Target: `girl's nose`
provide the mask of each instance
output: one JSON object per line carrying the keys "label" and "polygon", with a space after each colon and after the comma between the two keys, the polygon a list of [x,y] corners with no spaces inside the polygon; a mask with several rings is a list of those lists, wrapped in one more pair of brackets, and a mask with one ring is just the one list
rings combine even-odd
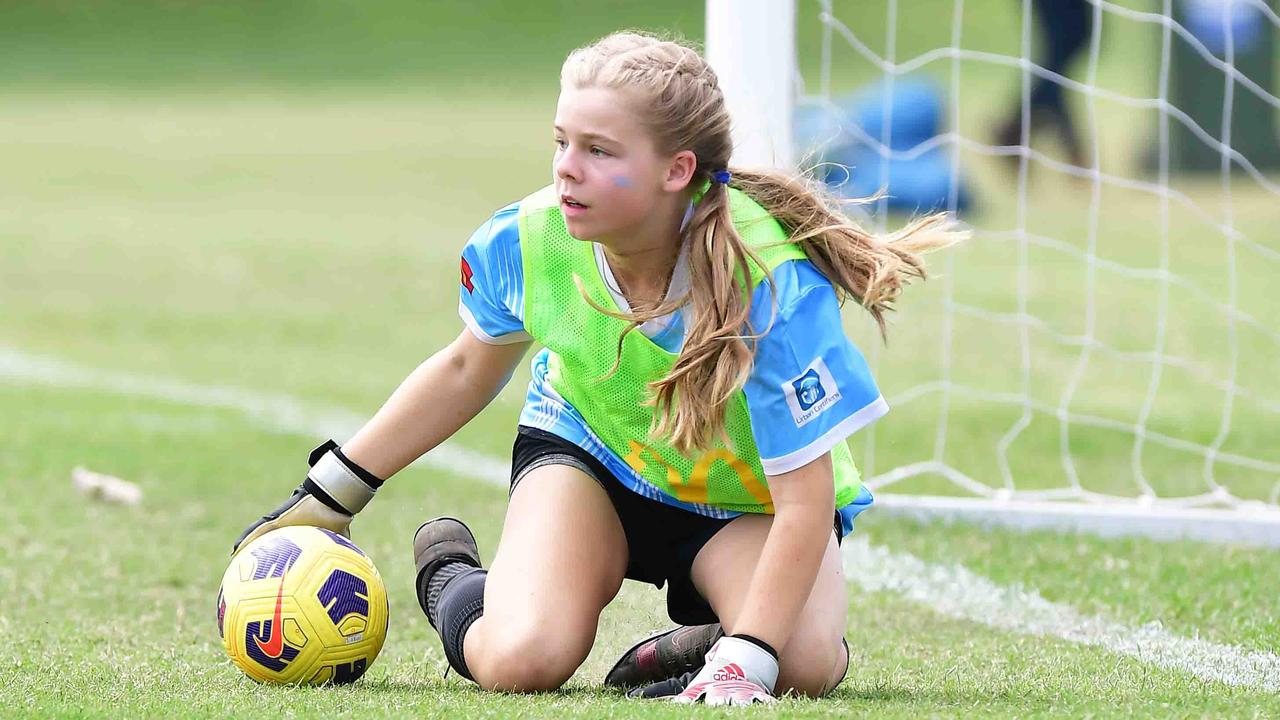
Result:
{"label": "girl's nose", "polygon": [[554,164],[554,172],[558,178],[577,182],[581,180],[580,172],[574,151],[570,148],[561,151]]}

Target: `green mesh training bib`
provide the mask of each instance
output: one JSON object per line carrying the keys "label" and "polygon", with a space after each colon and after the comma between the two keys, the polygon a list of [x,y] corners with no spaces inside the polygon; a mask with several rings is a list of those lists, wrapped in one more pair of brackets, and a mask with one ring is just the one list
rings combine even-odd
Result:
{"label": "green mesh training bib", "polygon": [[[753,436],[745,395],[740,389],[727,404],[725,423],[729,444],[717,443],[691,457],[680,454],[665,440],[648,436],[654,410],[645,404],[652,394],[647,385],[668,375],[678,356],[663,349],[637,330],[626,334],[618,370],[611,375],[618,339],[629,323],[598,312],[583,299],[573,278],[578,277],[590,298],[601,307],[617,308],[599,272],[591,243],[574,239],[567,230],[554,187],[548,187],[521,200],[518,219],[524,278],[524,323],[530,335],[550,350],[547,378],[553,388],[582,415],[593,432],[645,480],[677,500],[741,512],[773,513],[773,504]],[[783,228],[759,205],[739,190],[729,189],[730,207],[734,225],[745,242],[752,246],[770,271],[787,260],[806,258],[802,249],[791,243]],[[853,501],[862,487],[846,443],[837,443],[832,452],[837,509]],[[752,288],[764,277],[764,271],[753,264],[751,271]]]}

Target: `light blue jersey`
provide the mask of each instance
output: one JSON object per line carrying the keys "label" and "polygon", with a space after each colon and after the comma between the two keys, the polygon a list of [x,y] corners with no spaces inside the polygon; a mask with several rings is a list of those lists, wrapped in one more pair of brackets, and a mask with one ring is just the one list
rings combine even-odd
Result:
{"label": "light blue jersey", "polygon": [[[764,473],[771,477],[794,470],[823,455],[851,435],[889,411],[861,353],[844,335],[833,285],[807,259],[784,262],[773,271],[777,311],[770,324],[773,299],[766,280],[755,288],[749,322],[758,330],[771,328],[757,344],[753,370],[743,389]],[[523,324],[524,288],[516,203],[501,209],[475,232],[463,250],[459,313],[471,332],[484,343],[503,344],[532,340]],[[643,479],[596,436],[578,411],[553,389],[546,377],[549,351],[543,347],[532,359],[532,377],[519,423],[549,432],[588,451],[630,489],[644,496],[706,516],[725,518],[740,514],[709,506],[680,502]],[[680,311],[671,316],[644,324],[639,330],[668,352],[678,352],[685,338]],[[871,504],[871,495],[864,489],[850,505],[840,509],[845,533],[851,532],[853,517]],[[627,308],[602,251],[596,251],[597,266],[620,307]],[[688,285],[687,261],[683,256],[678,262],[667,298],[678,297]]]}

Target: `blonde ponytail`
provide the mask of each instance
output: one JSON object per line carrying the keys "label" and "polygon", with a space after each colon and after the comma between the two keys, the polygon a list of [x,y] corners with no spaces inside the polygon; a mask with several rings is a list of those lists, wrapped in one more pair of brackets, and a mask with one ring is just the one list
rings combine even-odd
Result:
{"label": "blonde ponytail", "polygon": [[[685,329],[684,344],[668,376],[650,383],[654,416],[650,433],[667,437],[678,451],[688,454],[710,447],[714,440],[726,441],[725,418],[727,405],[752,372],[756,341],[770,328],[750,328],[751,265],[764,267],[756,253],[742,241],[731,220],[726,185],[713,182],[698,202],[680,241],[689,246],[690,286],[686,294],[642,311],[618,314],[587,299],[596,309],[631,323],[618,340],[618,363],[624,335],[645,322],[682,309]],[[944,213],[919,218],[885,239],[872,236],[847,217],[838,201],[821,189],[815,181],[778,172],[732,169],[730,185],[746,193],[775,217],[818,270],[831,281],[842,303],[852,297],[874,317],[884,337],[887,314],[909,281],[927,277],[921,254],[965,238]],[[672,153],[690,148],[699,160],[690,187],[702,187],[718,171],[725,169],[732,150],[729,119],[715,73],[692,48],[641,33],[615,33],[571,54],[562,70],[562,84],[623,89],[646,99],[638,108],[661,148]]]}

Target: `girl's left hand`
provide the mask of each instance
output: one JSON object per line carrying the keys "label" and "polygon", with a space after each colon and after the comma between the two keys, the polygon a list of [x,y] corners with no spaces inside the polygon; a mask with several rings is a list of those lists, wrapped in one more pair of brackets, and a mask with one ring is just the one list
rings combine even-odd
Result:
{"label": "girl's left hand", "polygon": [[673,702],[687,704],[703,701],[708,705],[725,705],[740,706],[758,703],[771,704],[777,702],[772,693],[778,674],[778,661],[772,649],[753,639],[736,636],[724,636],[707,653],[705,666],[691,681],[684,691],[672,698]]}

